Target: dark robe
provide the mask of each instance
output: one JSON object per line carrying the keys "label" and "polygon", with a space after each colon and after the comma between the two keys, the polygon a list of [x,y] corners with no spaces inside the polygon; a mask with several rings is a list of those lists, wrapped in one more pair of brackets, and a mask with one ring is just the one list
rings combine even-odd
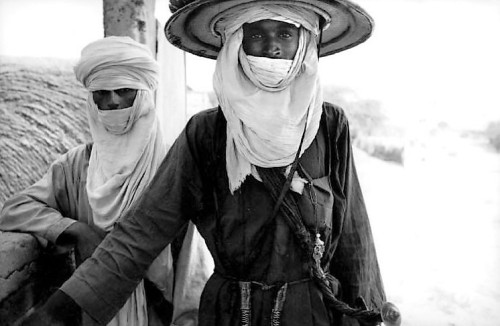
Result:
{"label": "dark robe", "polygon": [[[151,262],[189,220],[193,221],[204,238],[215,262],[215,271],[206,285],[201,299],[199,326],[235,326],[241,324],[239,281],[251,282],[251,325],[270,325],[277,292],[284,283],[288,284],[281,317],[281,326],[304,325],[347,325],[353,322],[330,313],[323,302],[321,291],[310,276],[310,259],[280,213],[272,218],[274,202],[264,184],[249,175],[235,194],[230,194],[225,164],[226,122],[220,109],[211,109],[195,115],[173,145],[150,186],[138,202],[119,222],[95,253],[61,289],[68,294],[92,316],[105,323],[124,302]],[[353,160],[347,119],[341,109],[325,102],[318,135],[299,160],[299,174],[310,180],[302,195],[294,193],[304,224],[312,234],[319,233],[325,242],[326,249],[321,265],[338,280],[340,287],[336,296],[353,306],[356,297],[363,297],[369,308],[380,309],[385,297],[369,222]]]}

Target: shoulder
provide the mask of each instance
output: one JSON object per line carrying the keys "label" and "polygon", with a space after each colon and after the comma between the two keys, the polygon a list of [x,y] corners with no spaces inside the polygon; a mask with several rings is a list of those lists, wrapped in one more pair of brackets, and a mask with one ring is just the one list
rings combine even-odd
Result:
{"label": "shoulder", "polygon": [[183,135],[179,137],[181,146],[187,146],[194,160],[198,162],[202,166],[211,166],[218,161],[225,151],[226,133],[226,121],[220,107],[205,110],[193,115],[186,125]]}
{"label": "shoulder", "polygon": [[57,160],[57,161],[62,162],[70,162],[82,160],[88,160],[90,157],[91,152],[93,143],[86,143],[88,144],[83,144],[70,149]]}
{"label": "shoulder", "polygon": [[209,130],[215,127],[219,115],[219,111],[218,107],[213,108],[201,111],[193,115],[188,122],[187,127],[194,129],[200,129],[204,130],[208,129]]}
{"label": "shoulder", "polygon": [[343,108],[334,104],[327,102],[323,102],[323,115],[327,125],[330,130],[335,132],[337,136],[344,131],[349,129],[348,119]]}
{"label": "shoulder", "polygon": [[188,122],[185,130],[188,140],[201,145],[207,145],[220,136],[221,132],[225,132],[226,121],[220,109],[217,107],[208,110],[204,110],[192,116]]}
{"label": "shoulder", "polygon": [[61,169],[73,171],[80,171],[87,168],[92,148],[92,143],[87,143],[75,147],[69,150],[64,154],[59,157],[52,165],[52,169],[58,168]]}
{"label": "shoulder", "polygon": [[329,121],[336,121],[344,123],[347,123],[347,118],[344,109],[337,105],[327,102],[323,102],[323,112],[325,116],[325,118]]}

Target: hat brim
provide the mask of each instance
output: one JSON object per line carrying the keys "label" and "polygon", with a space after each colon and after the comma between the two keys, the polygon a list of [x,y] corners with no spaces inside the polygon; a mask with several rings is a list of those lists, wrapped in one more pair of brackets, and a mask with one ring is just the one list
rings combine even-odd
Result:
{"label": "hat brim", "polygon": [[[212,19],[232,7],[253,2],[279,4],[279,3],[290,4],[291,1],[269,0],[224,0],[220,1],[206,0],[195,0],[174,12],[167,22],[164,31],[169,42],[179,48],[195,55],[212,59],[216,59],[222,44],[222,40],[220,36],[212,32]],[[373,19],[359,6],[349,1],[343,0],[296,0],[292,3],[307,7],[311,7],[318,11],[325,12],[331,19],[328,28],[324,29],[321,37],[320,56],[327,56],[353,47],[363,42],[370,37],[374,26]]]}

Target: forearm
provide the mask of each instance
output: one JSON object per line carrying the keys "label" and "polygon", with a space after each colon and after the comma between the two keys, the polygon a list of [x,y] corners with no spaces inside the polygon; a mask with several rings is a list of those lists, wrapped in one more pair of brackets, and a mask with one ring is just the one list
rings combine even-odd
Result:
{"label": "forearm", "polygon": [[[199,179],[194,160],[186,152],[182,139],[180,145],[178,140],[158,170],[152,182],[136,203],[124,216],[119,219],[114,228],[106,237],[91,257],[84,262],[67,282],[63,285],[62,290],[69,295],[92,317],[102,323],[107,323],[125,302],[142,278],[153,261],[167,245],[171,243],[181,229],[193,218],[199,214],[201,203],[201,192],[199,184]],[[174,155],[183,155],[183,160],[175,159]]]}
{"label": "forearm", "polygon": [[346,208],[344,216],[344,221],[339,243],[331,265],[341,281],[343,295],[346,301],[352,304],[358,297],[362,297],[370,308],[380,308],[385,301],[385,294],[376,252],[374,240],[366,207],[356,169],[347,129],[343,139],[344,146],[339,146],[345,150],[340,156],[344,158],[342,166],[344,185],[344,192],[346,200]]}
{"label": "forearm", "polygon": [[58,237],[70,226],[75,222],[75,220],[62,216],[58,210],[50,207],[45,203],[39,201],[34,198],[24,194],[20,194],[8,200],[5,204],[0,215],[0,230],[5,231],[23,232],[30,233],[43,238],[52,243],[56,243]]}
{"label": "forearm", "polygon": [[44,304],[44,305],[25,317],[15,323],[16,326],[57,326],[74,325],[76,321],[80,319],[81,311],[78,305],[68,296],[63,292],[57,289]]}
{"label": "forearm", "polygon": [[60,234],[75,221],[64,215],[64,203],[69,203],[69,195],[68,184],[71,184],[72,178],[67,176],[61,162],[57,162],[52,165],[44,176],[34,184],[17,194],[8,199],[5,203],[0,214],[0,230],[32,233],[49,241],[55,243]]}
{"label": "forearm", "polygon": [[[172,224],[164,228],[160,226],[151,231],[152,226],[148,221],[148,217],[140,215],[140,220],[144,223],[137,223],[133,216],[127,215],[116,225],[114,229],[103,241],[91,257],[84,262],[67,282],[60,289],[70,296],[86,312],[95,319],[102,323],[107,323],[119,310],[144,276],[151,263],[166,245],[174,238],[177,228]],[[172,232],[160,232],[163,228]]]}
{"label": "forearm", "polygon": [[334,130],[336,131],[333,141],[335,145],[331,151],[340,159],[332,163],[332,171],[336,171],[336,176],[332,179],[332,183],[342,195],[334,204],[335,213],[337,217],[338,243],[330,264],[330,273],[340,280],[342,291],[342,300],[353,306],[357,298],[362,297],[370,308],[380,308],[385,300],[385,294],[379,268],[374,242],[367,211],[357,174],[352,151],[348,122],[342,113],[337,120]]}

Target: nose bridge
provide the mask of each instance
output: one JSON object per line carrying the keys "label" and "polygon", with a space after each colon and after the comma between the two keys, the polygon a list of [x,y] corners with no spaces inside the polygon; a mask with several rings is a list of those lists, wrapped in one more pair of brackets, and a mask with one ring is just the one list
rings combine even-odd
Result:
{"label": "nose bridge", "polygon": [[110,103],[115,104],[119,104],[120,100],[120,96],[118,94],[115,90],[111,90],[109,94],[109,99]]}
{"label": "nose bridge", "polygon": [[281,45],[278,37],[274,35],[271,35],[267,37],[266,48],[266,52],[271,55],[279,55],[281,50]]}
{"label": "nose bridge", "polygon": [[105,99],[104,97],[102,105],[108,109],[109,110],[113,110],[118,108],[120,103],[120,96],[113,90],[106,92]]}

